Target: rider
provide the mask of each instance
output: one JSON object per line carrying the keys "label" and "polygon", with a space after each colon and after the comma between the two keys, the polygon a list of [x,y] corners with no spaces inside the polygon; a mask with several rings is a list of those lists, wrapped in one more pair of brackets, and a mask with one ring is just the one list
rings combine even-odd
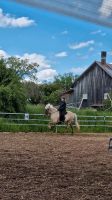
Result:
{"label": "rider", "polygon": [[60,103],[58,110],[60,115],[59,114],[60,120],[60,122],[64,122],[65,118],[66,110],[66,102],[64,97],[62,97]]}

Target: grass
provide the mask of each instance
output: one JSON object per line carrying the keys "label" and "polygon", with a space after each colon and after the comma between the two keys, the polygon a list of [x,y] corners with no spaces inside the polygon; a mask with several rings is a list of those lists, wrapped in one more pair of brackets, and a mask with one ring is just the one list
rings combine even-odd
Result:
{"label": "grass", "polygon": [[43,113],[44,115],[44,106],[41,104],[36,105],[28,104],[27,104],[26,108],[26,112],[28,112],[30,114],[42,114]]}
{"label": "grass", "polygon": [[[5,115],[5,118],[1,118],[4,116],[0,116],[0,131],[9,132],[48,132],[50,131],[47,126],[48,122],[47,120],[50,120],[45,116],[41,115],[37,116],[36,114],[44,114],[44,106],[42,105],[34,105],[28,104],[26,108],[26,112],[30,114],[30,120],[25,120],[24,118],[24,114],[17,115],[11,116],[13,115]],[[112,118],[105,118],[105,116],[112,116],[112,112],[97,111],[93,109],[83,109],[79,110],[73,109],[69,109],[77,114],[79,123],[80,123],[81,128],[81,132],[100,132],[98,133],[105,132],[112,132],[112,127],[108,127],[112,125]],[[63,134],[64,132],[68,133],[71,132],[71,129],[66,129],[66,127],[57,127],[59,133]],[[76,128],[74,127],[75,132],[76,132]],[[36,124],[39,124],[39,126],[36,126]],[[89,126],[84,126],[84,125],[88,125]],[[102,126],[105,125],[106,125],[106,127]],[[90,125],[92,124],[93,126]],[[87,121],[88,119],[88,123]]]}

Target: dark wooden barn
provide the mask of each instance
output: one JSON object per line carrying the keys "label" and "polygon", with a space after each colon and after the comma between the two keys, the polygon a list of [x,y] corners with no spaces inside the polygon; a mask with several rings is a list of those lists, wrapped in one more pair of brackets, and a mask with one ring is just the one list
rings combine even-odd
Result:
{"label": "dark wooden barn", "polygon": [[66,99],[68,104],[72,104],[76,107],[96,107],[103,106],[103,102],[104,100],[112,90],[112,64],[110,64],[106,63],[106,52],[101,52],[101,61],[96,61],[91,64],[84,73],[82,73],[74,83],[72,89],[64,93],[64,95]]}

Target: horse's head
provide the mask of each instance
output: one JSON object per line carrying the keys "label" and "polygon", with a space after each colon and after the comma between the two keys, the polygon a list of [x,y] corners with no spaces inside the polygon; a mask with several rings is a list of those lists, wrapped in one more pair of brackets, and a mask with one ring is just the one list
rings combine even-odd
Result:
{"label": "horse's head", "polygon": [[53,107],[54,106],[50,104],[50,103],[46,105],[45,108],[45,114],[48,115],[52,114],[54,111],[54,109],[57,109]]}
{"label": "horse's head", "polygon": [[51,107],[52,105],[48,103],[45,107],[45,113],[46,115],[50,115],[51,111]]}

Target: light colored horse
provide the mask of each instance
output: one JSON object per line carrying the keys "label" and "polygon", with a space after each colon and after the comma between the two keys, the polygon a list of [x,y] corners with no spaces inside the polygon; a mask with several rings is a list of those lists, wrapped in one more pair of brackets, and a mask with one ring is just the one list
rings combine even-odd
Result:
{"label": "light colored horse", "polygon": [[[55,125],[59,123],[59,117],[60,119],[59,114],[59,112],[53,105],[49,104],[48,103],[45,107],[45,112],[49,117],[50,115],[50,119],[51,119],[48,126],[50,129],[52,125]],[[80,131],[80,127],[78,122],[77,119],[77,115],[74,113],[70,111],[67,111],[67,114],[65,116],[65,122],[67,125],[67,127],[70,126],[72,130],[72,134],[73,132],[73,123],[75,122],[76,127],[78,132]]]}

